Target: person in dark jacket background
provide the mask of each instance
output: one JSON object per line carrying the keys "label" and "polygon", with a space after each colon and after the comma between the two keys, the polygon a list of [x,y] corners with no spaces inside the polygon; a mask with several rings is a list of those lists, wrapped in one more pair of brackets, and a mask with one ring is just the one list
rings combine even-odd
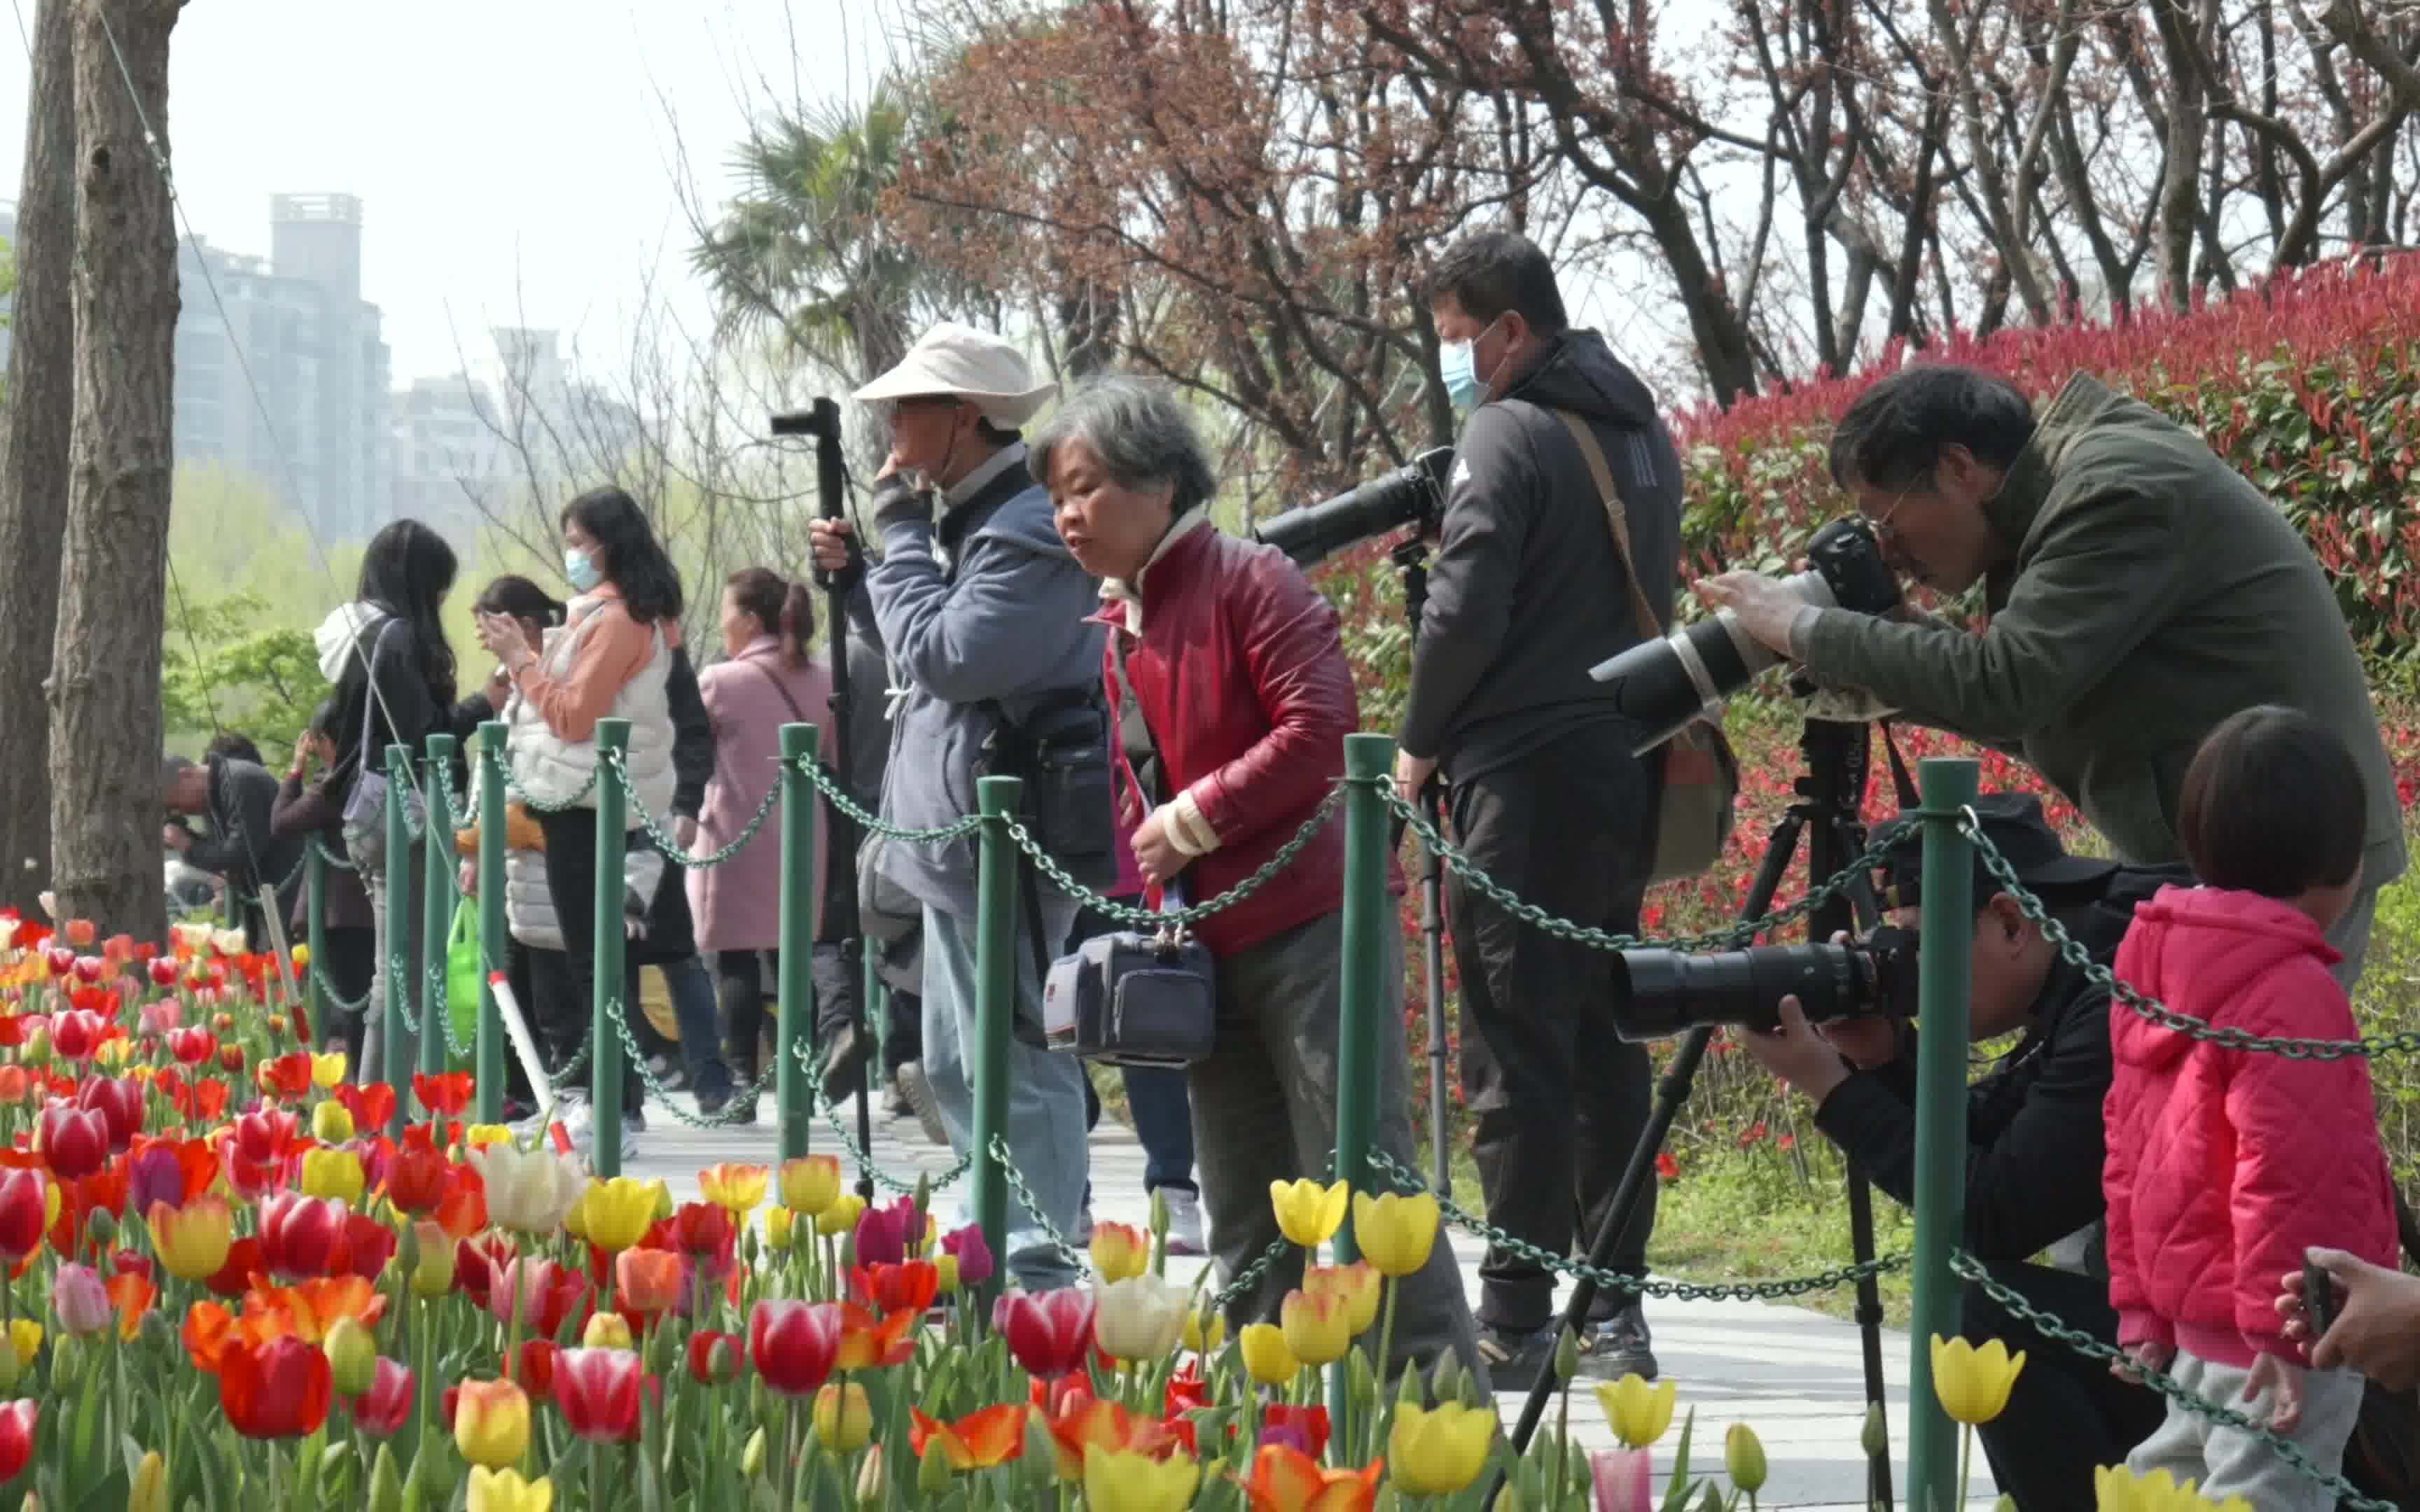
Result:
{"label": "person in dark jacket background", "polygon": [[175,755],[163,760],[162,789],[163,805],[173,812],[208,817],[211,833],[199,838],[178,824],[163,828],[163,841],[194,868],[225,877],[230,892],[234,921],[244,929],[254,949],[267,949],[271,944],[258,897],[262,886],[281,887],[302,853],[299,840],[274,835],[271,817],[278,791],[278,779],[253,761],[212,753],[201,764]]}
{"label": "person in dark jacket background", "polygon": [[[340,714],[334,699],[322,702],[296,746],[293,760],[278,789],[268,825],[272,838],[302,850],[316,843],[333,859],[323,861],[322,951],[311,961],[310,970],[323,979],[328,995],[338,1000],[328,1003],[318,1027],[321,1048],[344,1048],[350,1067],[361,1064],[365,1026],[362,1011],[374,972],[375,940],[369,896],[344,853],[341,792],[333,789],[325,775],[334,763],[334,730]],[[289,940],[308,941],[308,899],[298,887],[288,919]]]}
{"label": "person in dark jacket background", "polygon": [[[2118,1333],[2102,1249],[2103,1102],[2113,1078],[2109,993],[2074,967],[1978,861],[1974,868],[1975,931],[1970,984],[1970,1039],[1978,1043],[2018,1033],[2018,1041],[1969,1091],[1964,1244],[2000,1283],[2114,1347]],[[2023,1509],[2063,1509],[2090,1504],[2094,1466],[2117,1463],[2163,1419],[2159,1397],[2113,1377],[2102,1365],[2035,1334],[1970,1281],[1962,1297],[1962,1332],[1978,1343],[1995,1336],[2029,1357],[2003,1413],[1979,1430],[1997,1485]],[[1747,1053],[1816,1103],[1815,1123],[1892,1198],[1912,1206],[1916,1176],[1916,1031],[1906,1024],[1871,1016],[1810,1028],[1794,999],[1785,998],[1777,1032],[1737,1034]],[[2032,795],[1983,795],[1973,805],[1988,838],[2098,964],[2111,964],[2135,908],[2164,885],[2193,885],[2184,867],[2133,868],[2067,854]],[[1913,826],[1889,858],[1889,887],[1900,927],[1914,930],[1922,889],[1920,835]]]}
{"label": "person in dark jacket background", "polygon": [[[1570,329],[1551,264],[1536,244],[1510,232],[1470,235],[1445,252],[1429,285],[1448,397],[1472,410],[1459,440],[1401,728],[1397,785],[1407,798],[1441,773],[1456,842],[1477,866],[1532,905],[1606,932],[1632,933],[1652,868],[1660,764],[1632,755],[1637,731],[1588,671],[1639,639],[1631,573],[1659,621],[1668,619],[1678,560],[1681,466],[1651,393],[1596,333]],[[1456,874],[1449,904],[1461,977],[1462,1076],[1490,1224],[1553,1255],[1572,1247],[1575,1205],[1588,1241],[1605,1224],[1623,1164],[1649,1116],[1650,1076],[1646,1049],[1615,1034],[1613,957],[1522,924]],[[1527,1389],[1553,1361],[1553,1273],[1506,1250],[1492,1248],[1482,1264],[1481,1342],[1500,1389]],[[1655,1375],[1656,1366],[1636,1295],[1602,1291],[1585,1343],[1588,1373]],[[1561,414],[1576,415],[1601,446],[1624,506],[1634,560],[1625,566],[1590,467]],[[1654,1203],[1651,1186],[1613,1253],[1613,1271],[1642,1275]]]}

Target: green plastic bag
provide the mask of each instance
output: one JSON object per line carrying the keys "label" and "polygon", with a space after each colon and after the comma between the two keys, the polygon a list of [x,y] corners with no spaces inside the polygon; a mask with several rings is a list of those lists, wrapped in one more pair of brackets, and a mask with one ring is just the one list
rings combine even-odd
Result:
{"label": "green plastic bag", "polygon": [[457,1044],[474,1045],[485,971],[480,946],[479,911],[475,899],[463,897],[457,903],[448,938],[445,1008]]}

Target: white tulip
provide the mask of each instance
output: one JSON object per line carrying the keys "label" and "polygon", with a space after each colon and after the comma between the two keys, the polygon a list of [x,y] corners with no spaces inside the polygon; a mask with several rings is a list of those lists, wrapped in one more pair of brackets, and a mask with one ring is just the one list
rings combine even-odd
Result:
{"label": "white tulip", "polygon": [[1181,1341],[1190,1306],[1190,1294],[1156,1274],[1145,1273],[1095,1287],[1094,1337],[1103,1352],[1122,1361],[1155,1361],[1172,1354]]}
{"label": "white tulip", "polygon": [[586,1180],[574,1160],[544,1148],[523,1151],[508,1142],[498,1142],[471,1152],[469,1162],[477,1166],[485,1181],[487,1205],[491,1223],[522,1233],[552,1234],[585,1192]]}

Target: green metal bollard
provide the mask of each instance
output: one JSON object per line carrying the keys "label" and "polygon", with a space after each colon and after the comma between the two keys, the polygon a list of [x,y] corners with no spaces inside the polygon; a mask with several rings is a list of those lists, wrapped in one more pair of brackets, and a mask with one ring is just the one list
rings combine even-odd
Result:
{"label": "green metal bollard", "polygon": [[[505,909],[506,795],[503,758],[508,726],[499,719],[482,722],[478,734],[478,760],[480,764],[478,880],[483,968],[509,958],[508,927]],[[484,1123],[502,1122],[507,1069],[505,1036],[494,989],[483,969],[476,1042],[475,1087],[477,1119]],[[533,1088],[533,1097],[542,1098],[544,1088]]]}
{"label": "green metal bollard", "polygon": [[414,901],[405,795],[412,784],[410,747],[396,743],[386,748],[389,779],[386,791],[385,948],[375,968],[382,974],[382,1063],[379,1073],[396,1094],[389,1134],[399,1139],[405,1126],[413,1053],[405,1026],[408,1001],[413,990],[407,949]]}
{"label": "green metal bollard", "polygon": [[591,1070],[592,1167],[597,1176],[608,1179],[619,1175],[624,1070],[620,1032],[626,944],[624,924],[627,796],[618,764],[611,759],[627,751],[630,730],[628,719],[609,717],[598,720],[594,733],[597,751],[597,855]]}
{"label": "green metal bollard", "polygon": [[1018,941],[1016,932],[1019,854],[1006,825],[1021,806],[1021,779],[988,776],[977,783],[982,821],[978,872],[976,975],[977,1044],[965,1048],[973,1090],[972,1133],[974,1161],[970,1172],[974,1212],[997,1263],[993,1277],[985,1284],[976,1316],[986,1319],[1006,1271],[1009,1192],[1004,1168],[992,1153],[993,1142],[1003,1134],[1007,1106],[1008,1053],[1015,1023]]}
{"label": "green metal bollard", "polygon": [[1972,841],[1958,826],[1978,792],[1978,764],[1973,760],[1932,758],[1920,764],[1923,878],[1921,908],[1913,1286],[1909,1483],[1912,1505],[1949,1508],[1956,1501],[1958,1477],[1958,1429],[1940,1406],[1933,1387],[1930,1339],[1958,1336],[1962,1287],[1950,1268],[1951,1250],[1962,1241],[1965,1159],[1970,975],[1973,927]]}
{"label": "green metal bollard", "polygon": [[320,988],[324,971],[326,867],[320,837],[315,833],[305,841],[304,866],[305,936],[310,965],[304,975],[306,999],[313,1026],[324,1044],[331,1034],[333,1010],[330,995]]}
{"label": "green metal bollard", "polygon": [[864,1019],[876,1041],[876,1051],[872,1064],[879,1073],[892,1065],[890,1055],[893,1026],[890,1020],[888,988],[880,974],[882,952],[878,942],[861,938],[861,978],[859,988],[864,1007]]}
{"label": "green metal bollard", "polygon": [[452,821],[444,786],[444,773],[456,755],[458,741],[452,734],[440,733],[427,736],[426,802],[427,820],[423,906],[423,949],[420,968],[423,990],[423,1031],[418,1049],[418,1070],[434,1076],[448,1068],[449,1042],[446,1037],[446,954],[452,913],[453,866]]}
{"label": "green metal bollard", "polygon": [[814,845],[817,794],[803,766],[816,758],[819,731],[814,724],[789,723],[780,728],[782,847],[775,1080],[780,1158],[784,1161],[804,1157],[810,1152],[813,1106],[806,1067],[801,1058],[812,1050],[815,1011],[812,971],[814,932]]}
{"label": "green metal bollard", "polygon": [[[1388,987],[1383,979],[1390,901],[1388,894],[1388,811],[1381,781],[1392,769],[1396,746],[1385,734],[1357,733],[1345,736],[1345,845],[1336,1130],[1337,1177],[1356,1192],[1373,1191],[1366,1156],[1375,1118],[1377,1073],[1370,1050],[1378,1042]],[[1350,1355],[1330,1367],[1328,1389],[1330,1418],[1343,1423],[1348,1390]],[[1338,1264],[1349,1264],[1359,1257],[1349,1204],[1345,1220],[1333,1241]]]}

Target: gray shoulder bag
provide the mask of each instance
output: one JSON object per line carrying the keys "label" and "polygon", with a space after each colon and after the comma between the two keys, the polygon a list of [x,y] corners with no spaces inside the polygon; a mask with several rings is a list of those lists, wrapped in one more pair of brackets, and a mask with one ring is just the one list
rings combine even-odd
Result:
{"label": "gray shoulder bag", "polygon": [[[364,708],[357,736],[357,773],[342,811],[340,833],[348,854],[366,882],[384,863],[386,839],[385,806],[389,778],[367,743],[371,711],[379,697],[375,686],[376,657],[389,632],[402,622],[391,617],[382,625],[365,659]],[[404,797],[409,822],[416,827],[425,818],[425,801],[415,787],[407,787]],[[360,653],[357,634],[353,648]]]}

